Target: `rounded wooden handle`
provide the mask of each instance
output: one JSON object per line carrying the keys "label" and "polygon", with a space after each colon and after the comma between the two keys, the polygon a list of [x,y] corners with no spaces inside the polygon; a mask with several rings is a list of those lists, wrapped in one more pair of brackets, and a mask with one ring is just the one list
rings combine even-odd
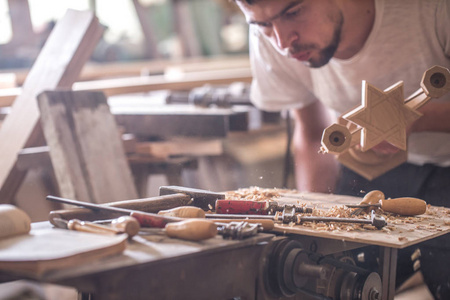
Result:
{"label": "rounded wooden handle", "polygon": [[380,201],[385,199],[385,197],[384,193],[378,190],[372,190],[365,195],[363,199],[359,204],[378,204]]}
{"label": "rounded wooden handle", "polygon": [[395,213],[401,215],[409,216],[418,215],[422,214],[426,212],[427,205],[425,201],[417,198],[405,197],[400,198],[388,199],[383,199],[380,201],[381,207],[384,211],[389,212]]}
{"label": "rounded wooden handle", "polygon": [[190,219],[184,221],[169,223],[165,226],[166,234],[170,237],[183,239],[193,241],[198,241],[208,239],[213,237],[217,235],[217,227],[215,223],[211,221],[204,219]]}
{"label": "rounded wooden handle", "polygon": [[99,234],[115,234],[120,233],[115,229],[111,228],[107,226],[102,225],[89,222],[81,221],[77,219],[73,219],[67,222],[67,228],[71,230],[80,231]]}
{"label": "rounded wooden handle", "polygon": [[111,223],[111,227],[121,232],[121,233],[125,233],[130,237],[132,237],[139,233],[140,227],[140,225],[136,218],[129,216],[123,216],[116,219],[114,219]]}
{"label": "rounded wooden handle", "polygon": [[183,218],[205,218],[205,211],[200,208],[192,206],[182,206],[171,209],[159,211],[158,213],[159,215],[176,217]]}

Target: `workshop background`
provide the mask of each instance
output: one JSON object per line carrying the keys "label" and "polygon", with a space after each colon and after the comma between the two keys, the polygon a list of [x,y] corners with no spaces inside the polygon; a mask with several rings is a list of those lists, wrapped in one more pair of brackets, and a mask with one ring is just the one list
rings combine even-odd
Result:
{"label": "workshop background", "polygon": [[[94,11],[105,30],[84,68],[78,81],[92,84],[105,92],[110,110],[117,124],[139,197],[156,196],[161,185],[180,185],[216,191],[225,191],[254,186],[272,188],[295,188],[292,164],[290,137],[292,125],[288,112],[272,113],[260,111],[251,105],[248,96],[251,78],[248,57],[248,28],[243,16],[229,0],[0,0],[0,126],[11,110],[11,106],[41,50],[55,25],[66,13],[68,9]],[[45,143],[22,150],[18,157],[24,176],[13,192],[0,191],[0,195],[10,197],[9,201],[26,211],[34,221],[48,220],[48,211],[56,208],[44,198],[59,191],[58,183],[49,155],[49,150]],[[2,289],[3,299],[20,299],[9,298],[21,293],[22,299],[76,299],[76,291],[50,286],[45,288],[29,283],[14,284]],[[428,291],[424,287],[422,292],[400,295],[395,299],[429,299]],[[148,84],[134,85],[140,78],[148,80]],[[161,77],[167,81],[161,84]]]}
{"label": "workshop background", "polygon": [[[130,76],[153,76],[178,77],[187,72],[193,73],[202,72],[202,79],[217,71],[219,76],[227,79],[225,84],[216,84],[205,79],[187,83],[181,88],[155,90],[149,85],[149,92],[131,93],[124,91],[107,98],[122,133],[137,136],[139,152],[148,154],[146,176],[139,167],[138,189],[141,197],[157,195],[159,186],[170,183],[176,183],[186,186],[222,191],[251,186],[270,187],[293,187],[292,171],[285,165],[288,145],[286,119],[283,114],[262,112],[251,106],[248,99],[249,71],[247,35],[247,25],[241,13],[227,0],[166,1],[162,0],[133,1],[129,0],[115,0],[113,5],[107,0],[64,1],[2,0],[0,4],[0,51],[1,85],[10,90],[21,86],[55,23],[69,10],[94,10],[105,31],[83,71],[81,80],[96,80],[118,78]],[[30,165],[26,177],[14,197],[17,204],[31,214],[33,221],[46,220],[49,209],[44,197],[54,189],[51,166],[40,163]],[[8,106],[1,105],[1,121],[8,115]],[[27,201],[32,196],[43,201]],[[192,104],[196,94],[197,104]],[[131,109],[135,115],[127,115]],[[225,101],[220,102],[220,94]],[[208,120],[202,123],[201,118]]]}

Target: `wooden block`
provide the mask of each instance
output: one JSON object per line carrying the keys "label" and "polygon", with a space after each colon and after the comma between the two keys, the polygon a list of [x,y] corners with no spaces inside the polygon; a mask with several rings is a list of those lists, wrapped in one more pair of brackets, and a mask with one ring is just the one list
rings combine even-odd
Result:
{"label": "wooden block", "polygon": [[97,203],[104,203],[137,198],[137,194],[118,129],[113,117],[110,112],[104,94],[99,92],[48,91],[38,95],[38,102],[42,117],[41,122],[47,143],[50,148],[50,155],[62,197]]}
{"label": "wooden block", "polygon": [[367,151],[381,142],[386,141],[400,149],[405,150],[407,146],[406,135],[406,128],[413,122],[419,118],[421,114],[405,105],[403,93],[403,82],[399,82],[384,91],[378,89],[363,80],[363,94],[362,105],[343,116],[343,118],[356,124],[362,127],[361,140],[361,147],[362,151]]}
{"label": "wooden block", "polygon": [[42,131],[38,123],[40,115],[36,100],[36,96],[43,91],[53,89],[57,87],[70,88],[78,77],[82,67],[91,55],[101,35],[103,30],[93,13],[88,11],[84,12],[69,10],[61,20],[57,23],[24,82],[21,94],[15,100],[10,113],[3,123],[0,132],[0,151],[1,155],[0,162],[0,202],[11,202],[15,193],[10,191],[17,188],[17,183],[21,181],[14,177],[23,177],[23,173],[19,175],[15,166],[18,152],[25,147],[36,146],[42,138]]}

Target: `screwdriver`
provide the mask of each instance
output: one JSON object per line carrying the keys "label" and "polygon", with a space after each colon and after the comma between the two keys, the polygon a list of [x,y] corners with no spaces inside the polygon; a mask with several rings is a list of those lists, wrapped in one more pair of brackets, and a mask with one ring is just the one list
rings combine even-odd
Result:
{"label": "screwdriver", "polygon": [[352,205],[348,204],[346,206],[350,208],[356,208],[379,207],[386,212],[395,213],[400,215],[407,216],[419,215],[425,213],[427,205],[425,201],[417,198],[407,197],[400,197],[402,198],[386,199],[379,199],[378,203],[364,203],[356,205]]}

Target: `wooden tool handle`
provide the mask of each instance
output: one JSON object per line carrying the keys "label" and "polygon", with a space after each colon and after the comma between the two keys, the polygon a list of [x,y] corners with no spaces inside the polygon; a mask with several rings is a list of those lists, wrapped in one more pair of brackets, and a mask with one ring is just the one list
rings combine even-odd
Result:
{"label": "wooden tool handle", "polygon": [[425,201],[417,198],[403,197],[404,198],[385,199],[380,201],[382,209],[387,212],[395,213],[401,215],[409,216],[418,215],[425,213],[427,205]]}
{"label": "wooden tool handle", "polygon": [[192,206],[180,206],[182,207],[177,207],[172,209],[159,211],[158,213],[159,215],[176,217],[185,218],[205,218],[205,211],[200,208]]}
{"label": "wooden tool handle", "polygon": [[165,228],[167,236],[177,238],[193,241],[198,241],[208,239],[213,237],[217,235],[217,226],[212,221],[204,219],[190,219],[184,221],[166,224]]}
{"label": "wooden tool handle", "polygon": [[274,229],[274,225],[275,225],[274,221],[269,219],[214,219],[208,218],[208,220],[220,223],[240,222],[241,221],[247,222],[250,223],[258,223],[262,225],[263,229],[263,231],[270,231]]}
{"label": "wooden tool handle", "polygon": [[[190,200],[190,196],[179,194],[174,194],[172,195],[160,196],[156,197],[119,201],[106,204],[102,204],[99,206],[107,206],[116,207],[135,210],[153,213],[156,213],[161,210],[165,210],[179,206],[187,205]],[[49,221],[54,225],[53,219],[58,218],[67,220],[76,219],[90,221],[115,218],[119,217],[123,214],[106,211],[93,211],[87,208],[69,208],[71,209],[66,209],[51,211],[49,215]]]}
{"label": "wooden tool handle", "polygon": [[378,204],[380,201],[385,199],[385,197],[384,193],[378,190],[372,190],[365,195],[363,199],[359,204]]}
{"label": "wooden tool handle", "polygon": [[141,227],[140,226],[139,222],[133,217],[129,216],[122,216],[113,220],[111,223],[111,227],[116,230],[120,232],[125,233],[130,237],[132,237],[136,235],[139,231]]}
{"label": "wooden tool handle", "polygon": [[86,232],[100,234],[116,234],[121,233],[117,230],[103,225],[97,224],[93,224],[95,223],[81,221],[77,219],[73,219],[69,221],[68,220],[67,227],[68,229],[73,230]]}

